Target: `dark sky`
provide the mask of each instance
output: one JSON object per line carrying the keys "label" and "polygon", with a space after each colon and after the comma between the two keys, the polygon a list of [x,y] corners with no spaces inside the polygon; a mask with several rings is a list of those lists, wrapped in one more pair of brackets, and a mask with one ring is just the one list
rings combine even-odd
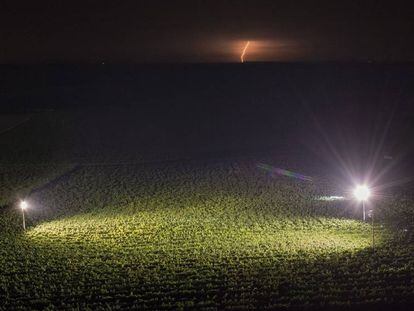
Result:
{"label": "dark sky", "polygon": [[153,62],[238,62],[243,48],[247,41],[251,42],[246,53],[245,61],[315,61],[332,60],[351,61],[355,60],[392,61],[414,61],[414,10],[409,6],[409,2],[364,0],[358,1],[299,1],[295,0],[275,1],[213,1],[192,0],[188,1],[158,0],[144,1],[72,1],[68,0],[34,1],[2,0],[0,4],[0,63],[80,63]]}

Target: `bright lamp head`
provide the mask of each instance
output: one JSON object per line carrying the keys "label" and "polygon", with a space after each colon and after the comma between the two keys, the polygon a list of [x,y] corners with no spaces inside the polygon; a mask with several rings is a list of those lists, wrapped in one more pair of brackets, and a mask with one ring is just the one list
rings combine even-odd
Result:
{"label": "bright lamp head", "polygon": [[360,201],[366,201],[370,196],[371,192],[369,188],[365,185],[358,185],[355,189],[353,195],[354,193],[355,198]]}
{"label": "bright lamp head", "polygon": [[26,201],[22,200],[20,203],[20,208],[24,210],[25,209],[28,207],[28,203]]}

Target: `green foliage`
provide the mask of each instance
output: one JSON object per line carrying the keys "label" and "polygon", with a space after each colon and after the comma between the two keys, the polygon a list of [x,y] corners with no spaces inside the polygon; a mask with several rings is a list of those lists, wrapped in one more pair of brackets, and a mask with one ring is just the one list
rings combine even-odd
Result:
{"label": "green foliage", "polygon": [[395,195],[389,196],[377,204],[376,210],[380,220],[383,224],[392,229],[395,234],[395,237],[406,241],[414,241],[414,200],[411,196],[403,195],[397,195],[393,194]]}
{"label": "green foliage", "polygon": [[[0,308],[94,308],[184,309],[193,308],[214,309],[269,309],[291,307],[344,306],[351,304],[374,305],[380,303],[413,302],[414,284],[410,281],[414,271],[413,246],[391,244],[391,235],[385,228],[377,227],[377,248],[372,255],[370,225],[353,219],[351,205],[314,200],[316,196],[327,194],[326,185],[317,182],[306,183],[283,177],[270,177],[257,170],[254,163],[224,162],[201,165],[189,164],[84,167],[29,197],[33,207],[28,213],[29,229],[26,233],[10,230],[0,236]],[[18,226],[18,213],[9,211],[7,215]]]}

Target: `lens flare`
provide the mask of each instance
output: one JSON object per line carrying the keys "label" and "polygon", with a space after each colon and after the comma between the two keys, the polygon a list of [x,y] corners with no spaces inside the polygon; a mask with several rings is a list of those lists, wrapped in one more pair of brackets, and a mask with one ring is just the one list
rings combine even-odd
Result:
{"label": "lens flare", "polygon": [[299,179],[305,181],[311,181],[313,180],[312,177],[308,176],[298,173],[283,169],[279,168],[275,168],[269,165],[262,163],[260,163],[256,166],[259,168],[265,170],[271,174],[276,174],[293,178]]}

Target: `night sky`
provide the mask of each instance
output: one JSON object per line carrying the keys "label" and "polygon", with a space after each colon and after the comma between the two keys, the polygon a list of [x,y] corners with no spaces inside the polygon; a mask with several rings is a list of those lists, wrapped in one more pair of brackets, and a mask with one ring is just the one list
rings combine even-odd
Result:
{"label": "night sky", "polygon": [[165,62],[239,62],[241,52],[247,41],[251,42],[245,57],[246,61],[376,61],[397,62],[414,60],[414,11],[407,2],[389,1],[227,1],[203,1],[199,0],[183,1],[58,1],[14,1],[0,1],[0,63],[140,63]]}

